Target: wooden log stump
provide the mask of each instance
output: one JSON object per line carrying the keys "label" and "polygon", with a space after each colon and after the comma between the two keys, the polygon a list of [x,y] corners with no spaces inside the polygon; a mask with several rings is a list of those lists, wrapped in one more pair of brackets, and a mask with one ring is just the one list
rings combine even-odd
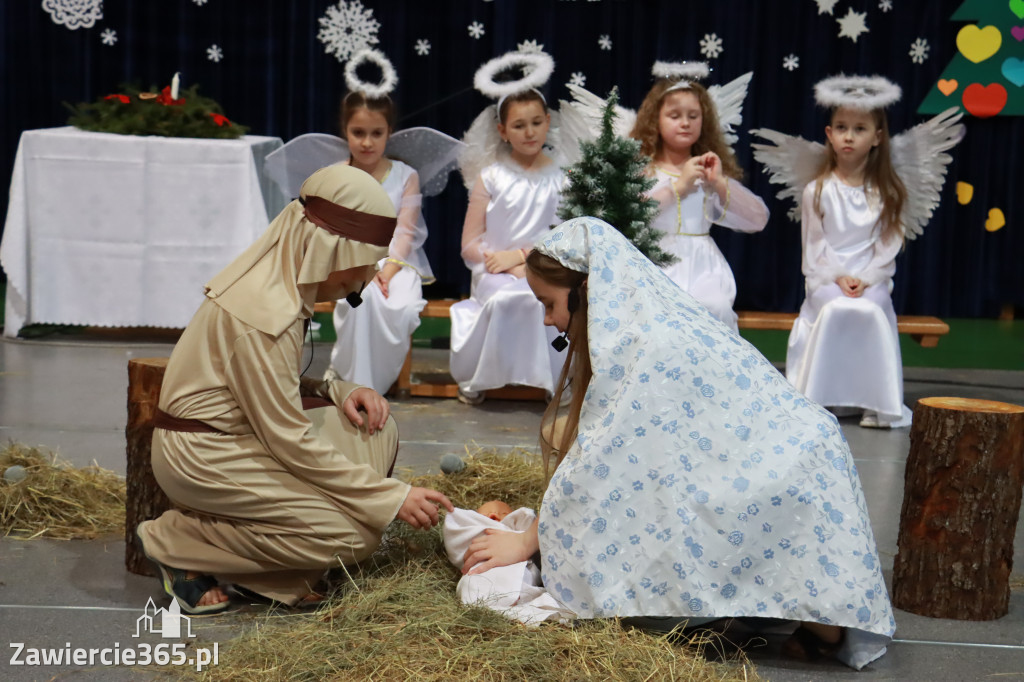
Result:
{"label": "wooden log stump", "polygon": [[128,388],[126,438],[127,469],[126,473],[125,564],[128,571],[136,574],[150,576],[156,575],[151,565],[135,543],[135,530],[142,521],[156,518],[172,506],[154,478],[151,465],[151,447],[153,431],[153,418],[158,405],[160,390],[168,358],[141,358],[128,361]]}
{"label": "wooden log stump", "polygon": [[991,401],[936,397],[921,399],[915,408],[905,478],[905,487],[893,577],[893,604],[901,609],[931,617],[967,620],[992,620],[1007,614],[1014,539],[1024,485],[1024,407]]}

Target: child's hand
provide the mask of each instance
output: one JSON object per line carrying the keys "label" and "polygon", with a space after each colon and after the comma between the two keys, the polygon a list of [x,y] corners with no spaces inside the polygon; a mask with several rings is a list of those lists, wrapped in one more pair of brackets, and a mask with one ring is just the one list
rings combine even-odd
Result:
{"label": "child's hand", "polygon": [[705,174],[706,179],[718,192],[719,185],[725,181],[722,169],[722,163],[720,157],[713,152],[707,152],[699,157],[701,161]]}
{"label": "child's hand", "polygon": [[432,489],[419,487],[412,487],[409,492],[396,517],[405,522],[415,529],[423,530],[430,529],[438,523],[439,519],[438,505],[442,506],[449,512],[455,511],[453,505],[445,495]]}
{"label": "child's hand", "polygon": [[685,196],[691,193],[699,182],[706,179],[707,173],[703,161],[703,156],[690,158],[683,166],[680,170],[680,174],[673,182],[676,193],[681,196]]}
{"label": "child's hand", "polygon": [[384,266],[374,277],[374,281],[379,287],[384,297],[388,299],[389,293],[389,284],[390,280],[402,267],[392,262],[388,262]]}
{"label": "child's hand", "polygon": [[856,278],[848,276],[842,276],[836,279],[836,282],[845,296],[856,298],[862,296],[866,287],[862,281]]}
{"label": "child's hand", "polygon": [[527,534],[504,531],[493,529],[487,529],[473,540],[464,557],[463,574],[473,574],[483,572],[492,568],[514,564],[529,559],[532,554],[528,542]]}
{"label": "child's hand", "polygon": [[488,272],[492,274],[503,273],[523,264],[523,255],[521,251],[517,249],[490,252],[484,251],[484,263]]}

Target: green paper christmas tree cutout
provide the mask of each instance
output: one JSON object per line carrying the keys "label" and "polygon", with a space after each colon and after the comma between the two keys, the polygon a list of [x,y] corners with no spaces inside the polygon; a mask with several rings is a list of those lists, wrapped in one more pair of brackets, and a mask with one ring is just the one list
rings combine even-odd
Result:
{"label": "green paper christmas tree cutout", "polygon": [[958,50],[918,109],[918,114],[937,114],[953,106],[959,106],[969,114],[983,118],[995,115],[1006,116],[1018,116],[1024,114],[1024,0],[965,0],[952,16],[951,21],[976,21],[960,29],[957,38]]}
{"label": "green paper christmas tree cutout", "polygon": [[564,220],[585,216],[600,218],[617,229],[654,263],[660,266],[672,264],[677,260],[675,256],[662,250],[658,244],[662,234],[650,225],[658,210],[657,201],[645,197],[645,192],[655,185],[655,180],[646,173],[649,160],[640,153],[640,141],[616,136],[613,131],[614,108],[618,101],[617,87],[609,95],[602,114],[601,133],[595,141],[585,141],[580,144],[582,158],[568,169],[569,184],[563,191],[558,216]]}

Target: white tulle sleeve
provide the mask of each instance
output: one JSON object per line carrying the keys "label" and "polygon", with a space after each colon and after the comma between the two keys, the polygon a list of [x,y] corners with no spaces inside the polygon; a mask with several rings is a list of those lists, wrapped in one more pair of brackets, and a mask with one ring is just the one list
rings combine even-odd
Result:
{"label": "white tulle sleeve", "polygon": [[708,214],[713,223],[741,232],[750,233],[760,232],[767,224],[769,216],[768,208],[763,200],[736,180],[729,180],[727,200],[724,205],[716,191],[708,194]]}
{"label": "white tulle sleeve", "polygon": [[427,236],[425,223],[421,220],[421,212],[422,196],[420,192],[419,180],[417,172],[412,172],[406,181],[397,218],[397,224],[394,235],[389,248],[389,258],[401,265],[406,266],[412,253],[424,244]]}
{"label": "white tulle sleeve", "polygon": [[474,265],[484,262],[484,251],[489,248],[484,238],[486,231],[486,214],[490,196],[482,177],[478,177],[473,187],[469,200],[463,228],[461,254],[468,268],[472,269]]}

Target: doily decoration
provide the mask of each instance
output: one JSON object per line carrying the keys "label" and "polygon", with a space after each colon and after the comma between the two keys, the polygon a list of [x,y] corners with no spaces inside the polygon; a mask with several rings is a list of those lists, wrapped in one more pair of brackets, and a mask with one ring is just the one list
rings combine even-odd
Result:
{"label": "doily decoration", "polygon": [[381,24],[373,18],[373,10],[365,8],[360,0],[339,0],[336,6],[328,6],[325,15],[317,19],[321,27],[316,36],[325,46],[325,52],[332,54],[341,62],[348,60],[350,56],[361,49],[378,43],[377,33]]}
{"label": "doily decoration", "polygon": [[828,108],[843,107],[867,111],[890,106],[900,99],[902,92],[899,86],[880,76],[853,76],[839,75],[824,79],[815,85],[815,99],[819,105]]}
{"label": "doily decoration", "polygon": [[656,77],[661,78],[695,80],[700,80],[707,77],[710,73],[709,65],[705,62],[688,61],[674,62],[656,61],[652,68],[652,74]]}
{"label": "doily decoration", "polygon": [[[490,60],[478,69],[474,77],[474,86],[479,92],[492,99],[499,99],[533,89],[538,89],[547,83],[554,70],[554,59],[544,52],[534,53],[511,52]],[[496,74],[519,67],[525,72],[521,78],[500,83],[495,81]]]}
{"label": "doily decoration", "polygon": [[42,9],[50,14],[52,21],[56,24],[65,26],[72,31],[80,28],[90,28],[99,20],[103,18],[102,7],[102,0],[43,0]]}
{"label": "doily decoration", "polygon": [[[377,50],[369,48],[365,48],[354,53],[347,63],[344,72],[345,82],[350,91],[362,93],[366,97],[372,99],[379,99],[388,96],[394,89],[398,81],[397,75],[391,63],[383,53]],[[365,63],[375,64],[381,71],[381,80],[375,84],[361,80],[357,73],[357,68]]]}

